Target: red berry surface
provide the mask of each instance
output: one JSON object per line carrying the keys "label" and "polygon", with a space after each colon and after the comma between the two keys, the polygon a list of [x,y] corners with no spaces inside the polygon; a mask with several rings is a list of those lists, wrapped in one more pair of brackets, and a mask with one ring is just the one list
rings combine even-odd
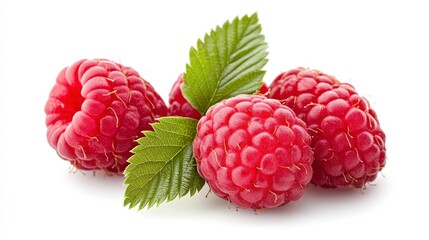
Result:
{"label": "red berry surface", "polygon": [[259,90],[258,94],[259,94],[263,95],[268,94],[269,90],[269,88],[265,82],[264,81],[262,86]]}
{"label": "red berry surface", "polygon": [[279,75],[270,86],[271,90],[269,97],[281,100],[283,104],[293,109],[296,113],[307,125],[312,141],[311,145],[314,151],[313,174],[312,183],[326,188],[349,187],[363,188],[367,182],[373,181],[379,172],[385,165],[386,158],[385,135],[381,128],[376,114],[366,99],[358,95],[354,87],[349,84],[341,83],[333,77],[316,70],[297,68]]}
{"label": "red berry surface", "polygon": [[183,79],[183,74],[180,74],[178,78],[175,82],[169,94],[169,100],[168,115],[171,116],[179,116],[188,117],[196,119],[200,119],[201,118],[201,114],[194,108],[192,106],[184,97],[180,88],[183,84],[184,80]]}
{"label": "red berry surface", "polygon": [[150,123],[154,122],[155,118],[167,115],[167,109],[164,102],[149,83],[140,77],[138,73],[133,69],[111,61],[102,59],[95,60],[81,60],[62,70],[57,77],[55,85],[50,92],[48,100],[45,106],[47,133],[48,142],[57,152],[60,157],[71,162],[77,169],[90,170],[103,169],[109,172],[122,173],[127,164],[127,160],[131,155],[130,150],[137,144],[134,140],[143,136],[141,131],[151,129]]}
{"label": "red berry surface", "polygon": [[313,171],[311,165],[314,157],[310,147],[311,136],[306,132],[305,123],[294,115],[293,111],[276,100],[259,95],[240,95],[223,101],[212,106],[204,117],[199,120],[197,128],[197,135],[193,144],[193,148],[197,163],[199,173],[208,183],[212,191],[219,196],[228,200],[239,207],[256,209],[277,207],[300,198],[304,192],[311,179]]}
{"label": "red berry surface", "polygon": [[[193,118],[197,120],[201,118],[201,114],[194,108],[192,106],[184,97],[181,90],[181,86],[182,86],[184,81],[183,78],[183,74],[180,74],[178,78],[175,82],[169,94],[169,99],[168,116],[180,116]],[[268,92],[268,86],[264,83],[259,92],[259,94],[264,94]]]}

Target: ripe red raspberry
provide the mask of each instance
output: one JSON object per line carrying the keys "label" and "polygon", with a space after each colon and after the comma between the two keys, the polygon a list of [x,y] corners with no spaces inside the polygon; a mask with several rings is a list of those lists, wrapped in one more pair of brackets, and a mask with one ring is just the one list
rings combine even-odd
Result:
{"label": "ripe red raspberry", "polygon": [[209,109],[206,115],[199,120],[197,128],[197,135],[193,144],[194,153],[200,175],[205,178],[214,193],[230,201],[238,207],[256,209],[277,207],[300,198],[311,179],[313,155],[310,146],[310,136],[306,131],[305,123],[294,115],[291,109],[283,105],[278,101],[259,95],[240,95],[215,104]]}
{"label": "ripe red raspberry", "polygon": [[55,86],[51,90],[48,101],[45,106],[47,133],[48,142],[57,152],[60,157],[71,162],[76,168],[86,170],[104,169],[109,172],[121,173],[127,165],[127,160],[131,155],[130,151],[136,144],[134,140],[143,136],[141,131],[151,129],[150,123],[154,122],[155,118],[166,115],[167,109],[163,101],[150,84],[141,78],[135,70],[107,60],[98,59],[96,60],[81,60],[62,70],[57,77]]}
{"label": "ripe red raspberry", "polygon": [[287,106],[293,109],[299,117],[307,123],[309,132],[312,137],[312,144],[315,159],[313,163],[314,174],[312,179],[312,183],[326,188],[349,187],[363,188],[367,182],[375,180],[377,174],[385,165],[386,156],[385,149],[385,134],[381,129],[376,115],[366,99],[358,95],[354,88],[349,84],[341,83],[333,77],[319,71],[298,68],[279,75],[271,85],[271,91],[269,97],[281,100]]}
{"label": "ripe red raspberry", "polygon": [[[184,97],[180,88],[184,82],[183,78],[183,74],[180,74],[169,93],[169,100],[168,115],[171,116],[180,116],[193,118],[197,120],[201,118],[201,114],[194,108],[192,106]],[[268,86],[264,83],[259,92],[259,94],[264,94],[268,92]]]}

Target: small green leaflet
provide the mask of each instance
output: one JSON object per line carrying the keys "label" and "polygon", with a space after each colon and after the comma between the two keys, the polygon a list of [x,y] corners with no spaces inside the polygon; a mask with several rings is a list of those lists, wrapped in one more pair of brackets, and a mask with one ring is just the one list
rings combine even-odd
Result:
{"label": "small green leaflet", "polygon": [[222,27],[218,26],[208,34],[204,35],[204,41],[198,40],[196,48],[192,47],[190,50],[190,62],[186,67],[186,71],[184,75],[184,85],[182,85],[182,91],[185,97],[191,104],[195,108],[204,115],[210,106],[224,99],[232,97],[240,94],[251,94],[256,93],[262,85],[262,79],[265,73],[261,69],[267,62],[267,44],[264,36],[261,32],[261,26],[258,21],[258,17],[256,13],[249,17],[247,15],[241,18],[236,18],[231,22],[227,21]]}
{"label": "small green leaflet", "polygon": [[192,143],[195,137],[197,121],[193,119],[180,117],[164,117],[157,120],[160,121],[152,125],[154,131],[147,131],[143,132],[145,136],[137,140],[139,145],[131,151],[135,154],[128,160],[130,164],[124,172],[126,179],[124,183],[128,185],[125,192],[124,206],[128,206],[132,208],[139,204],[139,209],[146,207],[151,208],[155,203],[158,205],[166,199],[170,201],[177,197],[182,197],[189,193],[193,195],[202,188],[205,182],[198,174],[195,161],[192,150]]}

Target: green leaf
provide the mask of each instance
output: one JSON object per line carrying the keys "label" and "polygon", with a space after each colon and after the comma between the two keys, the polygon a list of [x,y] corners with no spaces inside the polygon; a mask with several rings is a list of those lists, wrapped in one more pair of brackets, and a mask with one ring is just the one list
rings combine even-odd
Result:
{"label": "green leaf", "polygon": [[160,121],[152,125],[154,131],[145,131],[144,136],[136,141],[140,144],[131,151],[135,154],[129,158],[129,165],[124,172],[126,179],[124,183],[128,185],[125,192],[124,206],[128,206],[132,208],[139,204],[139,209],[146,207],[151,208],[156,202],[157,206],[165,200],[170,201],[177,197],[182,197],[189,193],[193,195],[202,188],[205,182],[198,174],[195,161],[192,150],[192,143],[195,137],[197,121],[193,119],[180,117],[165,117],[157,119]]}
{"label": "green leaf", "polygon": [[240,94],[251,94],[257,92],[262,85],[261,81],[265,73],[261,69],[267,62],[267,44],[264,36],[261,32],[261,26],[258,21],[258,17],[256,13],[249,17],[247,15],[241,18],[236,18],[231,22],[227,21],[222,27],[218,26],[208,34],[204,35],[204,41],[198,40],[196,48],[192,47],[190,50],[190,62],[186,67],[186,71],[184,75],[184,85],[182,85],[182,91],[185,97],[191,104],[195,108],[204,115],[210,106],[224,99],[232,97]]}

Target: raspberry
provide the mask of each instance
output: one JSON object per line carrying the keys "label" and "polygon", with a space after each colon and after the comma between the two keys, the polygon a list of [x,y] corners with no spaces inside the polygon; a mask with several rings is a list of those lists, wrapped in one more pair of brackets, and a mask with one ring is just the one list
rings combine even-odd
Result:
{"label": "raspberry", "polygon": [[[169,93],[169,102],[168,115],[171,116],[180,116],[193,118],[197,120],[201,118],[201,114],[194,108],[192,106],[184,97],[180,88],[183,83],[183,74],[180,74]],[[264,83],[259,92],[260,94],[264,94],[268,92],[268,86]]]}
{"label": "raspberry", "polygon": [[71,162],[77,169],[90,170],[103,169],[109,172],[121,173],[127,165],[127,160],[131,155],[130,151],[136,144],[134,140],[143,136],[141,130],[151,130],[150,123],[154,122],[155,118],[166,115],[167,109],[164,102],[149,83],[142,79],[134,69],[103,59],[95,60],[81,60],[62,70],[57,77],[56,82],[50,93],[49,98],[45,106],[47,133],[48,142],[57,152],[60,157]]}
{"label": "raspberry", "polygon": [[385,135],[380,126],[377,116],[366,99],[358,95],[354,87],[349,84],[341,83],[333,77],[316,70],[308,70],[301,67],[279,75],[270,86],[271,90],[269,97],[281,100],[283,104],[292,108],[301,119],[307,124],[309,132],[312,137],[312,146],[315,158],[313,165],[314,174],[312,180],[313,184],[328,188],[343,187],[350,187],[363,188],[367,182],[375,180],[377,174],[385,165],[386,156],[385,141]]}
{"label": "raspberry", "polygon": [[208,183],[214,193],[219,196],[230,201],[238,207],[256,209],[277,207],[300,198],[312,177],[312,168],[313,154],[310,147],[311,137],[306,131],[305,123],[294,115],[291,109],[283,105],[278,101],[259,95],[239,95],[213,105],[208,111],[206,115],[199,120],[197,127],[197,135],[193,144],[193,148],[199,173]]}

